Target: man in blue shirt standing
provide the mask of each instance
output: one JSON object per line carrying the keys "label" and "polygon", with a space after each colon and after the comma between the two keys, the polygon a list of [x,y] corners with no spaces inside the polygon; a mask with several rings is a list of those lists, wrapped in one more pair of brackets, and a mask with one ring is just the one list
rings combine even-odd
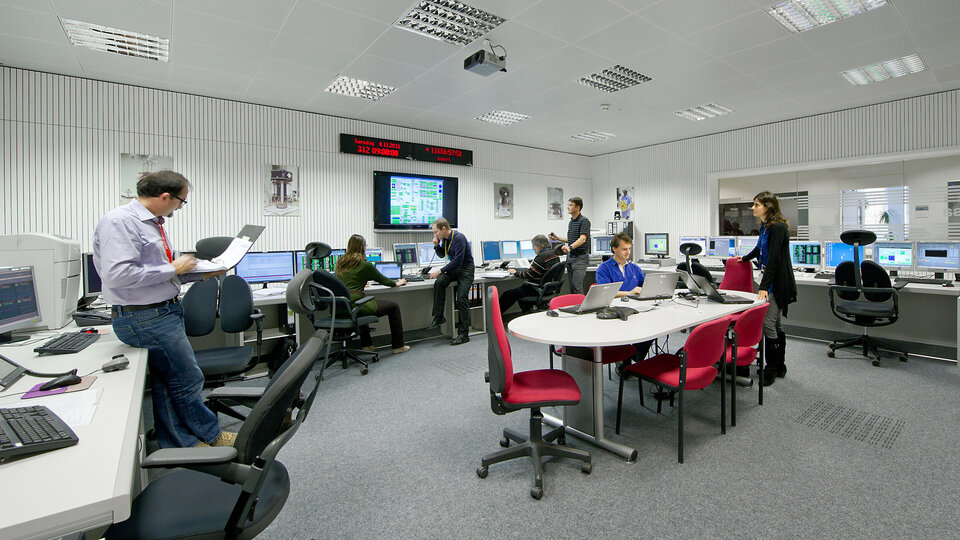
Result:
{"label": "man in blue shirt standing", "polygon": [[94,263],[102,281],[102,293],[106,302],[112,306],[112,326],[119,340],[131,346],[147,348],[155,427],[160,448],[203,446],[232,446],[237,434],[221,431],[216,415],[206,407],[201,396],[204,380],[185,332],[179,296],[182,281],[194,281],[218,275],[224,272],[202,274],[193,272],[197,262],[193,256],[181,255],[175,259],[163,227],[164,221],[185,205],[190,186],[186,178],[173,171],[160,171],[146,176],[137,182],[137,198],[103,216],[95,229],[93,241]]}
{"label": "man in blue shirt standing", "polygon": [[458,334],[450,343],[454,346],[469,342],[469,331],[471,320],[468,297],[469,291],[474,281],[474,261],[467,238],[461,232],[452,230],[448,220],[442,217],[433,222],[432,229],[434,234],[433,243],[438,257],[447,257],[449,262],[439,270],[433,270],[429,277],[436,280],[434,286],[433,320],[427,329],[436,328],[447,322],[443,315],[447,287],[452,283],[456,283],[456,301]]}

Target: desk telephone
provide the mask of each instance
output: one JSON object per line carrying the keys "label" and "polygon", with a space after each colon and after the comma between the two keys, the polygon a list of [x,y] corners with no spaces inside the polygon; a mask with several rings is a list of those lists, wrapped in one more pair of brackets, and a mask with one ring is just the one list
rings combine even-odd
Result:
{"label": "desk telephone", "polygon": [[72,316],[78,327],[106,325],[111,324],[111,314],[109,310],[89,310],[87,311],[77,311],[72,314]]}

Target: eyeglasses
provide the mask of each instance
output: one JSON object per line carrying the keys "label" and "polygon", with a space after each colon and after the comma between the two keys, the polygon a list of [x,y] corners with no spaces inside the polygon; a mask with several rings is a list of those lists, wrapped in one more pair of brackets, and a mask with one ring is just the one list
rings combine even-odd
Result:
{"label": "eyeglasses", "polygon": [[180,196],[172,195],[172,194],[170,195],[180,201],[181,206],[187,204],[187,200],[184,199],[179,197]]}

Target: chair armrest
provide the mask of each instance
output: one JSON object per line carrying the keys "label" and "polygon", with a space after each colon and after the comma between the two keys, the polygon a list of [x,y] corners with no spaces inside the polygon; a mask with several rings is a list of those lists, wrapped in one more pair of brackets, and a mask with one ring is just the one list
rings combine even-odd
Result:
{"label": "chair armrest", "polygon": [[265,316],[259,308],[255,309],[254,309],[253,313],[251,313],[250,318],[257,321],[262,320]]}
{"label": "chair armrest", "polygon": [[215,465],[229,463],[235,459],[237,455],[236,449],[232,447],[196,447],[194,448],[171,448],[161,449],[147,456],[140,464],[140,468],[162,468],[185,467],[200,465]]}
{"label": "chair armrest", "polygon": [[223,386],[212,389],[207,395],[207,399],[258,399],[263,396],[264,387],[245,387]]}
{"label": "chair armrest", "polygon": [[908,284],[907,282],[896,282],[893,284],[893,288],[899,291],[900,290]]}
{"label": "chair armrest", "polygon": [[355,301],[354,300],[354,304],[358,306],[375,299],[375,297],[371,296],[365,296],[359,299]]}

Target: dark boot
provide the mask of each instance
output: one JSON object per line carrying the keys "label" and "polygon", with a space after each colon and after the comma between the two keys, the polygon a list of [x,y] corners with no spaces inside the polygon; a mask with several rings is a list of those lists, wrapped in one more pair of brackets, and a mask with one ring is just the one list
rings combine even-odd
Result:
{"label": "dark boot", "polygon": [[776,376],[779,378],[784,378],[787,372],[787,369],[785,365],[785,333],[781,330],[778,329],[778,341],[780,346],[779,359],[778,357],[779,363],[775,365],[776,369]]}
{"label": "dark boot", "polygon": [[764,355],[765,365],[763,370],[760,375],[761,383],[764,386],[769,386],[776,382],[778,366],[782,365],[782,353],[783,349],[779,338],[774,339],[766,337],[764,341],[765,345]]}

